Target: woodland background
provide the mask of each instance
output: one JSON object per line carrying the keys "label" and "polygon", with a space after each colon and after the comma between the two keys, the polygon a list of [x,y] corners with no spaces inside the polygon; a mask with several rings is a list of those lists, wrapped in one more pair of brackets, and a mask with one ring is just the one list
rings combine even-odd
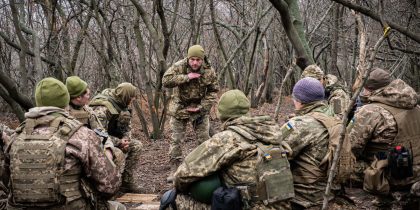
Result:
{"label": "woodland background", "polygon": [[[33,92],[35,84],[44,77],[51,76],[64,81],[67,76],[77,75],[86,80],[94,93],[108,87],[115,87],[119,82],[128,81],[139,87],[141,93],[134,105],[142,131],[149,139],[160,139],[165,128],[167,104],[171,90],[162,88],[161,79],[164,72],[171,64],[184,57],[189,46],[200,43],[205,49],[208,59],[217,71],[221,87],[225,90],[235,88],[243,90],[251,99],[254,109],[266,103],[275,104],[282,84],[284,88],[284,95],[290,94],[291,88],[299,78],[302,66],[313,63],[319,64],[325,72],[338,76],[347,85],[349,92],[359,74],[366,70],[370,50],[383,32],[383,27],[390,26],[393,31],[377,52],[374,65],[390,70],[395,78],[403,79],[420,92],[420,0],[374,0],[370,1],[356,0],[319,0],[315,1],[277,0],[128,0],[0,0],[0,107],[3,113],[13,113],[20,120],[24,120],[24,112],[34,106]],[[290,79],[284,79],[289,68],[292,72]]]}

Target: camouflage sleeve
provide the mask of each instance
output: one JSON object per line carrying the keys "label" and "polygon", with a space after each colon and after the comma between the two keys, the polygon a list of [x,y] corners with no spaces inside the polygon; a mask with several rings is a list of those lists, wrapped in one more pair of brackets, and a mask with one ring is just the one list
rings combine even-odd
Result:
{"label": "camouflage sleeve", "polygon": [[227,131],[215,135],[210,139],[202,143],[189,154],[178,168],[174,175],[174,184],[176,188],[181,191],[186,191],[191,183],[214,173],[239,159],[243,158],[244,154],[247,149],[255,149],[255,146],[248,144],[249,148],[244,148],[231,132]]}
{"label": "camouflage sleeve", "polygon": [[85,107],[84,105],[84,109],[88,112],[89,116],[89,123],[90,127],[92,130],[97,129],[105,131],[105,129],[101,122],[92,108],[86,105]]}
{"label": "camouflage sleeve", "polygon": [[334,95],[333,95],[329,98],[328,102],[334,111],[335,114],[342,114],[350,103],[350,99],[348,95],[342,90],[340,89],[336,91],[335,90]]}
{"label": "camouflage sleeve", "polygon": [[374,132],[377,127],[383,120],[382,116],[378,110],[374,111],[373,107],[369,107],[367,104],[357,111],[354,117],[351,121],[347,128],[347,132],[352,146],[352,151],[357,159],[361,156],[367,143],[372,137]]}
{"label": "camouflage sleeve", "polygon": [[167,88],[173,88],[189,81],[188,75],[181,72],[181,67],[179,67],[172,65],[164,74],[162,80],[162,85]]}
{"label": "camouflage sleeve", "polygon": [[203,113],[208,113],[213,105],[216,103],[217,99],[217,94],[219,90],[219,85],[217,79],[216,73],[215,73],[214,69],[211,69],[210,74],[211,82],[208,86],[207,84],[206,94],[205,96],[201,101],[200,108],[205,112]]}
{"label": "camouflage sleeve", "polygon": [[66,148],[66,154],[69,154],[79,159],[83,168],[84,174],[91,180],[98,191],[107,195],[112,195],[117,192],[121,184],[121,174],[119,174],[117,169],[105,155],[103,151],[100,146],[100,139],[95,135],[93,131],[85,127],[81,127],[69,140],[68,145]]}
{"label": "camouflage sleeve", "polygon": [[325,135],[328,135],[328,132],[325,127],[312,117],[304,116],[298,116],[300,117],[295,117],[289,120],[288,122],[281,126],[280,130],[281,136],[281,141],[288,143],[292,150],[292,159],[301,154],[307,147],[311,145],[315,147],[323,147],[320,145],[313,145],[313,142],[321,138]]}
{"label": "camouflage sleeve", "polygon": [[[112,115],[111,114],[105,106],[95,106],[93,109],[94,113],[99,120],[100,124],[103,126],[104,130],[108,131],[108,125]],[[108,139],[116,146],[120,144],[121,143],[121,139],[118,138],[113,136],[109,136]]]}

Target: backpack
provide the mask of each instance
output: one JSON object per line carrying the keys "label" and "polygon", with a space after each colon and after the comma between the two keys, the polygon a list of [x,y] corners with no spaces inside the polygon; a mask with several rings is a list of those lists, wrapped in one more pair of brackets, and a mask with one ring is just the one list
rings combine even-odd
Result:
{"label": "backpack", "polygon": [[[328,171],[330,171],[334,156],[336,150],[339,143],[340,137],[340,132],[343,126],[340,120],[322,113],[318,112],[312,112],[307,114],[308,115],[314,118],[321,123],[327,128],[329,136],[329,142],[328,151],[326,155],[321,162],[320,165],[328,164]],[[336,170],[333,181],[334,183],[338,184],[346,182],[350,177],[354,170],[356,159],[354,155],[351,150],[351,143],[349,138],[345,137],[342,146],[339,157]]]}
{"label": "backpack", "polygon": [[[10,155],[10,190],[12,197],[14,203],[23,206],[41,206],[43,207],[64,204],[66,197],[76,196],[80,196],[79,184],[80,172],[71,172],[67,175],[63,175],[65,160],[65,148],[68,141],[71,137],[82,125],[80,122],[60,116],[53,116],[50,115],[35,119],[30,119],[25,120],[24,124],[16,130],[18,135],[12,141],[9,153]],[[33,134],[34,129],[39,125],[48,125],[50,131],[50,135]]]}

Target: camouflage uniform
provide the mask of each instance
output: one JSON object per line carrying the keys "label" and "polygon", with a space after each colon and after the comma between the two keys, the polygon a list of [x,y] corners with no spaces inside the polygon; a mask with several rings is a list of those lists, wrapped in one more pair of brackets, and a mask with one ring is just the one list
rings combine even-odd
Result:
{"label": "camouflage uniform", "polygon": [[[85,127],[81,127],[69,138],[65,148],[64,170],[61,176],[66,177],[66,185],[60,182],[60,189],[66,190],[60,193],[66,198],[64,204],[51,207],[44,207],[36,208],[34,203],[30,209],[92,209],[91,201],[80,188],[70,188],[73,184],[70,180],[74,179],[75,175],[79,186],[81,185],[81,177],[91,184],[96,191],[103,197],[109,197],[118,191],[121,184],[121,177],[118,171],[106,157],[100,146],[101,144],[100,140],[93,131]],[[72,119],[63,109],[54,107],[38,107],[30,109],[25,115],[27,119],[32,119],[41,122],[40,126],[36,126],[32,133],[33,135],[48,136],[51,132],[50,127],[44,125],[59,117],[64,117],[70,123],[74,125],[81,124],[77,121]],[[6,165],[12,167],[14,166],[9,164],[14,161],[8,152],[13,151],[13,147],[19,142],[18,137],[23,132],[26,136],[25,123],[21,127],[16,130],[16,134],[12,136],[10,144],[7,145],[6,152]],[[15,203],[15,198],[11,195],[8,201],[8,209],[21,209],[21,207]]]}
{"label": "camouflage uniform", "polygon": [[333,110],[335,114],[341,117],[350,103],[350,98],[349,94],[345,91],[344,87],[340,84],[339,85],[338,79],[335,75],[327,74],[325,80],[326,78],[326,88],[325,86],[327,100],[329,105]]}
{"label": "camouflage uniform", "polygon": [[308,66],[307,66],[302,73],[300,79],[302,79],[306,77],[311,77],[316,79],[320,81],[322,81],[324,79],[324,75],[325,75],[321,68],[315,64],[313,64]]}
{"label": "camouflage uniform", "polygon": [[[172,65],[165,73],[162,80],[163,86],[169,88],[176,88],[169,106],[168,114],[171,116],[170,124],[172,129],[172,138],[170,152],[171,160],[182,159],[182,151],[180,147],[181,141],[185,138],[185,134],[187,123],[191,121],[196,131],[200,143],[208,139],[209,137],[209,119],[208,115],[212,106],[216,102],[217,94],[219,88],[215,71],[210,65],[203,61],[203,64],[201,68],[197,73],[201,73],[201,77],[197,79],[189,80],[187,74],[193,71],[188,64],[188,59],[185,58]],[[201,109],[198,113],[191,113],[186,110],[187,107],[196,107]]]}
{"label": "camouflage uniform", "polygon": [[133,138],[131,134],[131,122],[132,114],[128,107],[121,102],[115,94],[115,89],[106,89],[100,93],[101,97],[96,96],[90,103],[90,105],[106,131],[108,132],[109,138],[116,147],[120,146],[123,139],[128,139],[129,141],[128,151],[123,151],[126,153],[125,168],[123,175],[123,186],[134,192],[135,191],[139,191],[139,185],[134,177],[136,166],[140,159],[140,153],[142,149],[142,143],[138,140]]}
{"label": "camouflage uniform", "polygon": [[[400,79],[396,79],[383,88],[378,89],[367,95],[361,96],[363,101],[367,103],[357,111],[351,123],[347,129],[352,146],[352,150],[358,160],[358,164],[356,170],[356,181],[363,182],[364,172],[367,166],[369,166],[374,159],[374,155],[378,152],[387,152],[389,148],[393,146],[396,137],[398,133],[397,123],[392,113],[379,104],[383,104],[395,107],[395,108],[409,110],[414,108],[417,102],[416,95],[413,89]],[[420,166],[414,165],[414,169],[418,175]]]}
{"label": "camouflage uniform", "polygon": [[318,101],[311,103],[305,104],[303,108],[295,112],[297,116],[292,118],[280,128],[280,132],[281,140],[287,142],[293,150],[292,157],[290,162],[294,179],[295,197],[291,202],[306,208],[322,204],[324,194],[327,181],[327,165],[320,166],[321,161],[326,155],[328,151],[329,139],[327,128],[320,122],[314,118],[306,114],[313,112],[319,112],[327,115],[328,116],[334,116],[332,111],[323,101]]}
{"label": "camouflage uniform", "polygon": [[[257,143],[261,143],[270,145],[280,145],[279,136],[279,126],[268,116],[251,117],[243,116],[227,122],[224,125],[224,130],[218,133],[200,145],[187,156],[174,175],[175,178],[174,183],[177,190],[181,192],[186,192],[190,184],[202,178],[218,172],[223,181],[223,183],[230,187],[235,186],[255,186],[257,174]],[[184,194],[178,194],[176,202],[179,209],[183,210],[192,209],[210,209],[210,206],[199,202]],[[266,205],[261,201],[248,201],[249,209],[291,209],[288,200],[284,200],[276,203]],[[242,198],[246,196],[241,192]]]}
{"label": "camouflage uniform", "polygon": [[[65,109],[69,114],[88,128],[95,131],[102,131],[106,132],[99,119],[95,114],[91,107],[86,105],[82,106],[78,106],[71,103]],[[112,152],[114,157],[113,162],[119,170],[122,175],[125,167],[125,157],[123,153],[119,148],[115,147],[111,139],[107,138],[106,140],[101,142],[104,149],[110,149]]]}
{"label": "camouflage uniform", "polygon": [[8,142],[10,137],[14,131],[12,130],[7,126],[1,123],[0,124],[0,178],[1,176],[0,183],[0,210],[4,209],[6,208],[7,200],[7,196],[9,191],[7,187],[8,181],[6,174],[5,164],[4,147]]}

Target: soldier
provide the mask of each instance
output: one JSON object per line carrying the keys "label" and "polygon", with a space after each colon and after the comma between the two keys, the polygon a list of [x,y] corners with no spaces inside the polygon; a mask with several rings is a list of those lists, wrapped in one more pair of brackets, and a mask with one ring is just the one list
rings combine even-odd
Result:
{"label": "soldier", "polygon": [[[249,116],[250,103],[242,91],[236,90],[230,90],[222,95],[218,104],[218,115],[223,124],[223,131],[216,134],[193,150],[185,159],[174,174],[174,184],[178,192],[184,193],[177,196],[176,203],[179,209],[209,209],[210,206],[200,202],[185,194],[197,181],[210,176],[218,176],[227,187],[236,187],[240,192],[244,207],[251,209],[290,209],[289,198],[293,197],[293,190],[292,177],[286,156],[269,153],[277,148],[281,148],[281,153],[286,154],[279,139],[279,126],[268,116],[259,116],[253,117]],[[198,189],[191,195],[198,198],[208,195],[205,188],[193,187]],[[261,164],[267,163],[264,171]],[[270,171],[270,175],[265,174]],[[264,189],[260,188],[265,185]]]}
{"label": "soldier", "polygon": [[217,95],[219,88],[215,71],[207,61],[203,48],[199,45],[194,45],[188,49],[188,53],[187,57],[173,64],[165,73],[162,80],[163,86],[169,88],[173,88],[177,87],[172,97],[169,107],[168,114],[171,116],[170,123],[172,131],[170,150],[171,173],[172,174],[182,159],[182,151],[180,145],[181,141],[185,138],[186,127],[188,122],[191,122],[197,134],[198,140],[201,143],[209,138],[209,113],[211,108],[216,101]]}
{"label": "soldier", "polygon": [[[372,193],[377,194],[388,195],[390,191],[401,190],[408,192],[412,184],[420,180],[420,145],[417,140],[420,135],[420,107],[416,106],[417,102],[416,91],[403,81],[399,79],[392,80],[389,72],[379,68],[375,68],[370,74],[368,79],[364,87],[361,97],[365,105],[360,108],[356,113],[348,129],[352,150],[356,157],[358,162],[356,169],[356,181],[362,182],[365,190]],[[398,158],[402,161],[398,163]],[[381,200],[380,195],[377,199]]]}
{"label": "soldier", "polygon": [[31,109],[25,114],[26,120],[16,131],[5,151],[11,190],[8,201],[8,209],[91,209],[95,207],[86,196],[84,191],[80,188],[82,180],[91,184],[102,197],[109,198],[117,192],[121,184],[121,177],[118,171],[106,157],[100,147],[101,143],[99,139],[92,130],[82,126],[80,122],[70,117],[64,109],[69,103],[69,94],[65,84],[53,78],[45,78],[37,84],[35,92],[36,107]]}
{"label": "soldier", "polygon": [[114,147],[113,143],[109,140],[106,132],[98,118],[93,111],[87,104],[89,103],[91,90],[88,87],[87,83],[76,76],[71,76],[66,79],[66,86],[69,92],[70,97],[70,101],[69,106],[66,107],[66,111],[85,126],[94,131],[103,139],[103,141],[105,152],[108,158],[117,164],[122,173],[124,169],[125,165],[125,158],[123,152],[118,148]]}
{"label": "soldier", "polygon": [[293,88],[293,99],[296,117],[292,118],[280,128],[280,136],[281,141],[287,142],[290,146],[292,150],[291,165],[294,182],[295,196],[291,201],[293,209],[302,209],[322,205],[323,197],[327,181],[328,163],[323,161],[327,155],[329,144],[329,133],[327,128],[323,123],[322,119],[333,122],[338,121],[333,117],[334,113],[324,101],[325,93],[323,86],[318,80],[310,77],[306,77],[298,81]]}
{"label": "soldier", "polygon": [[92,99],[89,105],[92,107],[96,115],[108,133],[110,138],[114,145],[126,153],[126,162],[123,174],[123,185],[122,183],[123,190],[131,192],[140,192],[141,190],[138,180],[134,177],[136,166],[140,159],[140,154],[142,147],[141,142],[131,136],[131,120],[132,116],[129,107],[132,102],[136,98],[137,88],[130,83],[121,83],[114,89],[106,89]]}
{"label": "soldier", "polygon": [[7,196],[9,192],[8,188],[7,187],[8,182],[8,178],[6,175],[5,161],[4,150],[4,145],[6,145],[9,141],[9,139],[13,132],[14,131],[7,126],[1,123],[0,124],[0,178],[0,210],[5,209],[6,209],[7,200]]}
{"label": "soldier", "polygon": [[301,79],[307,77],[312,77],[319,80],[325,88],[326,94],[325,92],[327,102],[332,109],[333,109],[334,113],[340,117],[342,116],[347,107],[350,102],[350,97],[343,87],[343,85],[338,82],[338,78],[336,76],[329,74],[325,75],[319,66],[313,64],[306,67],[301,76]]}

